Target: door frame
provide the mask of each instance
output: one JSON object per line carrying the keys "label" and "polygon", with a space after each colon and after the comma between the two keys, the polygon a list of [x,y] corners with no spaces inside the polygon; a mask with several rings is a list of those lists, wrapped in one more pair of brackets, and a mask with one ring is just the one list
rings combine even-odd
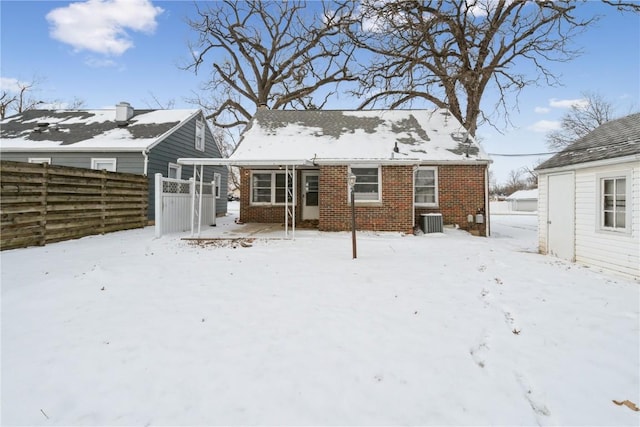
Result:
{"label": "door frame", "polygon": [[302,220],[319,220],[319,188],[318,191],[318,206],[313,209],[306,206],[306,196],[307,192],[306,185],[306,177],[311,176],[318,176],[318,184],[319,180],[320,171],[316,169],[312,170],[303,170],[301,173],[301,192],[302,196],[301,211]]}
{"label": "door frame", "polygon": [[[546,239],[547,253],[554,256],[571,261],[575,261],[575,172],[562,172],[547,175],[546,183],[547,187],[546,228]],[[560,196],[556,198],[563,201],[562,206],[551,207],[555,195]],[[551,218],[552,208],[554,213],[566,213],[558,218],[558,217]],[[563,232],[561,236],[559,229]],[[564,182],[558,180],[565,180]]]}

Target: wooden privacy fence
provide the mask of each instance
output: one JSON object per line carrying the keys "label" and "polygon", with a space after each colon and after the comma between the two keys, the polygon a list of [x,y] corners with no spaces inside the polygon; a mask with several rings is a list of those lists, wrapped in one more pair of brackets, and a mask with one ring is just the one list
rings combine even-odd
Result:
{"label": "wooden privacy fence", "polygon": [[144,227],[147,223],[148,193],[148,181],[145,176],[60,166],[6,161],[0,161],[0,250],[38,245],[127,229]]}

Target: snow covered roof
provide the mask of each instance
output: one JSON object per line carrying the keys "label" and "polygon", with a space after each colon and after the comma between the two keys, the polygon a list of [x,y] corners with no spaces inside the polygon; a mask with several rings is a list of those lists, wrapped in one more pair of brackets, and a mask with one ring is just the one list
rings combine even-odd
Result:
{"label": "snow covered roof", "polygon": [[508,200],[537,200],[538,198],[538,189],[531,189],[529,190],[520,190],[513,193],[505,199]]}
{"label": "snow covered roof", "polygon": [[631,155],[640,154],[640,112],[619,119],[613,120],[603,124],[588,134],[571,144],[563,150],[538,166],[535,170],[547,169],[595,161],[624,157]]}
{"label": "snow covered roof", "polygon": [[319,163],[366,161],[412,162],[417,163],[426,161],[459,162],[490,161],[488,156],[477,142],[467,134],[461,123],[446,110],[362,110],[354,111],[332,110],[308,110],[300,111],[259,109],[245,130],[237,149],[230,157],[230,161],[306,159]]}
{"label": "snow covered roof", "polygon": [[0,121],[0,150],[11,151],[43,151],[47,150],[62,151],[98,150],[105,151],[121,151],[142,150],[150,147],[161,140],[199,112],[199,109],[154,110],[134,110],[133,115],[125,122],[116,122],[116,108],[112,109],[88,110],[30,110]]}

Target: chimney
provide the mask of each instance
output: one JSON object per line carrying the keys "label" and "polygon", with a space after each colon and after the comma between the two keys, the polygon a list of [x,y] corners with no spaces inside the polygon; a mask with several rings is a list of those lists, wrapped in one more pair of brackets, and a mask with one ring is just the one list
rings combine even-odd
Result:
{"label": "chimney", "polygon": [[116,122],[126,122],[133,116],[134,110],[128,102],[121,102],[116,105]]}

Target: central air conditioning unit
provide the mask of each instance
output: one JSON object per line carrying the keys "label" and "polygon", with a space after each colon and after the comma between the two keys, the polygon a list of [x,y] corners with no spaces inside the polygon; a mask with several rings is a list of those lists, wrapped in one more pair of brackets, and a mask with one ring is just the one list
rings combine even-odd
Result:
{"label": "central air conditioning unit", "polygon": [[443,233],[443,221],[441,213],[430,213],[428,214],[421,214],[421,228],[424,233]]}

